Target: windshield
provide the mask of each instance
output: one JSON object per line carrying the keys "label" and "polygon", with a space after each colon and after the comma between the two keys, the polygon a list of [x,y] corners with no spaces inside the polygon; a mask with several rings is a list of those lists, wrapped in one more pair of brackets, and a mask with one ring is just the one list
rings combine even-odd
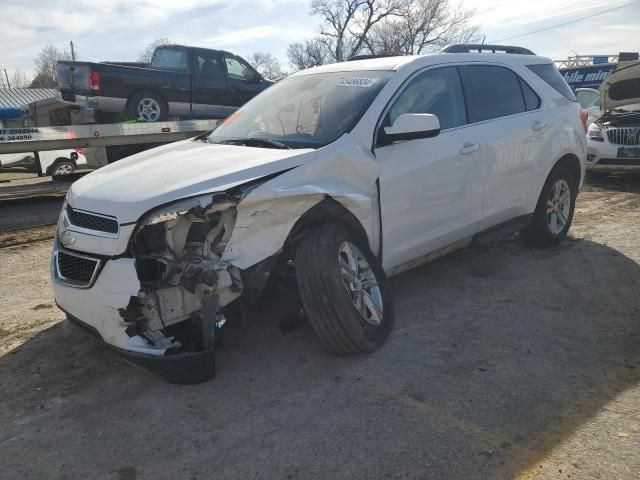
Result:
{"label": "windshield", "polygon": [[337,72],[301,75],[287,78],[267,89],[229,117],[212,132],[208,138],[209,142],[220,143],[251,139],[256,146],[264,146],[282,144],[289,148],[317,148],[330,144],[346,132],[350,131],[391,76],[391,71],[358,71],[356,72]]}

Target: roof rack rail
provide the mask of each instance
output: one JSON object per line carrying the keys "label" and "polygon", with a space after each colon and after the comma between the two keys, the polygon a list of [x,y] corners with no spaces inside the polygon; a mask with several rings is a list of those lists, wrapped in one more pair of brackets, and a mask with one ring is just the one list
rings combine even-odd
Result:
{"label": "roof rack rail", "polygon": [[352,61],[363,60],[379,58],[384,58],[396,56],[398,55],[379,54],[381,55],[373,54],[363,54],[359,55],[355,55],[351,57],[350,57],[345,61]]}
{"label": "roof rack rail", "polygon": [[535,53],[528,49],[521,47],[502,45],[476,44],[456,44],[445,47],[442,51],[442,53],[473,53],[475,52],[480,53],[485,52],[514,54],[535,55]]}

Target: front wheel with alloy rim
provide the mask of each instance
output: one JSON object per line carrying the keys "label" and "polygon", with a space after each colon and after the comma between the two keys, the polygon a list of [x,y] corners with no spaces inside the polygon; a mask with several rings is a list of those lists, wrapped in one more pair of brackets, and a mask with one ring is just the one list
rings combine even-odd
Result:
{"label": "front wheel with alloy rim", "polygon": [[129,118],[134,119],[139,119],[145,122],[153,122],[166,120],[167,116],[167,108],[163,99],[156,93],[148,91],[143,91],[137,93],[131,97],[127,105],[127,113]]}
{"label": "front wheel with alloy rim", "polygon": [[578,185],[574,175],[566,168],[559,165],[552,170],[547,179],[540,195],[531,223],[522,232],[526,241],[531,244],[541,246],[548,246],[553,245],[565,238],[570,227],[573,218]]}
{"label": "front wheel with alloy rim", "polygon": [[377,259],[363,241],[347,227],[337,223],[330,223],[317,228],[307,233],[298,246],[296,256],[296,273],[301,300],[306,314],[318,338],[330,351],[341,355],[371,352],[385,341],[392,328],[394,319],[393,305],[385,275]]}

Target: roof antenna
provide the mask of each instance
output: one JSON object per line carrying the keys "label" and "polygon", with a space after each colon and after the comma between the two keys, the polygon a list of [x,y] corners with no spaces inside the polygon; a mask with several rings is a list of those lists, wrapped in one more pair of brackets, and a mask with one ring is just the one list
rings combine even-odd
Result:
{"label": "roof antenna", "polygon": [[483,37],[481,44],[484,44],[485,43],[486,35],[486,33]]}

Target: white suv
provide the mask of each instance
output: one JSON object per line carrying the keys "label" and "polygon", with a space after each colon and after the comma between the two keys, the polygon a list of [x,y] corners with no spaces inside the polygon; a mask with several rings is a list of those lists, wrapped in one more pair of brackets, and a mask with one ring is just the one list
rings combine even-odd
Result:
{"label": "white suv", "polygon": [[572,220],[576,195],[583,176],[586,145],[579,104],[550,60],[507,46],[508,53],[470,53],[470,46],[455,46],[437,55],[377,58],[334,64],[298,72],[261,93],[208,134],[144,152],[100,169],[72,184],[60,218],[52,260],[52,273],[56,303],[74,321],[172,382],[198,382],[213,376],[213,333],[237,307],[257,299],[266,284],[287,275],[294,276],[304,311],[322,344],[337,354],[369,353],[382,343],[392,328],[394,313],[387,277],[466,245],[483,233],[504,234],[521,229],[526,240],[537,245],[552,245],[564,238]]}
{"label": "white suv", "polygon": [[598,99],[604,113],[598,116],[589,126],[587,134],[587,152],[586,165],[587,171],[594,174],[603,173],[640,171],[640,62],[619,63],[614,72],[600,85]]}

